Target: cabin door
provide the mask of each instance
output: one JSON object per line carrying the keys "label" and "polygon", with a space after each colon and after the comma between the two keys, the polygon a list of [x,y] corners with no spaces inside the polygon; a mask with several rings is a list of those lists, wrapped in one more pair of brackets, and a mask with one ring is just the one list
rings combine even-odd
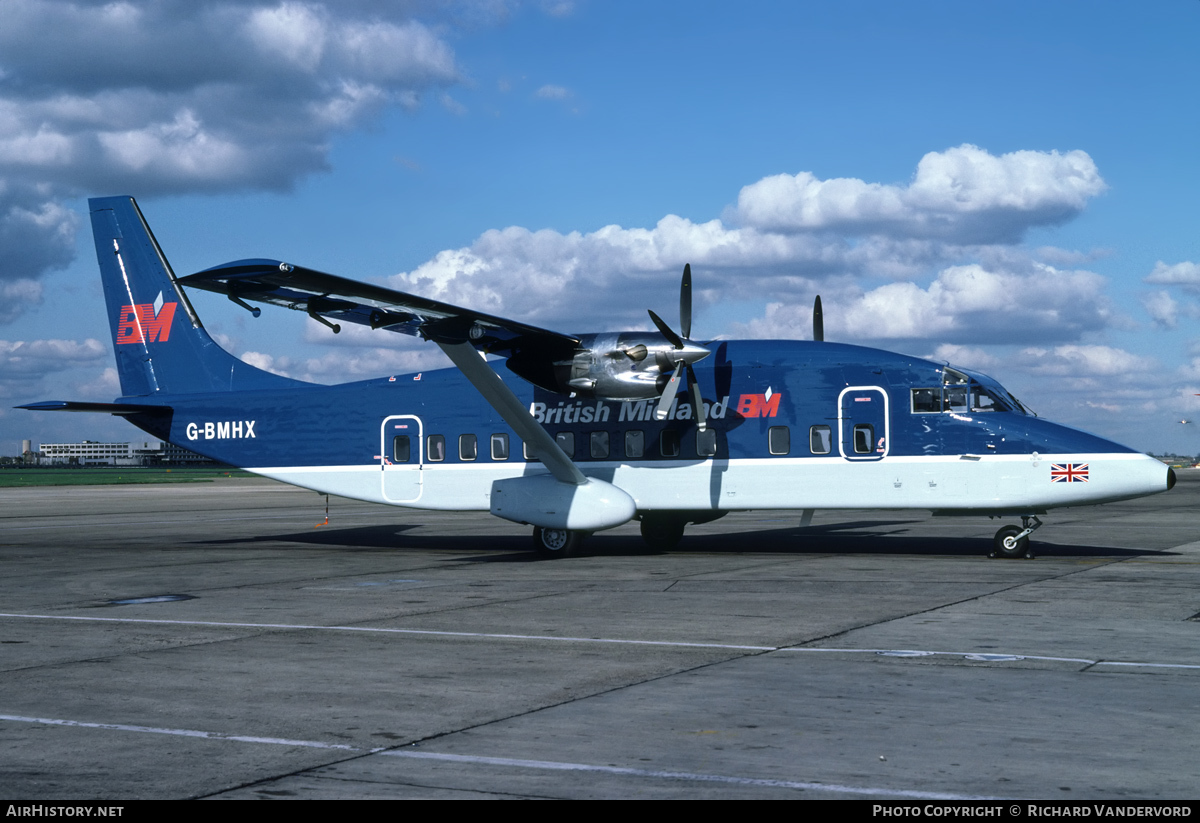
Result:
{"label": "cabin door", "polygon": [[414,415],[393,415],[385,418],[381,427],[380,459],[382,494],[385,501],[393,503],[413,503],[421,497],[423,489],[423,429],[421,419]]}
{"label": "cabin door", "polygon": [[886,457],[890,449],[890,420],[888,396],[884,388],[873,386],[846,387],[839,395],[839,413],[838,417],[840,454],[847,460],[862,461],[877,461]]}

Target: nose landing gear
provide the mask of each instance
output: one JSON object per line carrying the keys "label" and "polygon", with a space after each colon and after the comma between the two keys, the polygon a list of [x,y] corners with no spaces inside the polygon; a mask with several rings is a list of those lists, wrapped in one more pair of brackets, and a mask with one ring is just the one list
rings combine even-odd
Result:
{"label": "nose landing gear", "polygon": [[1028,548],[1028,536],[1043,525],[1038,516],[1022,516],[1023,528],[1012,525],[1000,528],[996,533],[994,539],[994,549],[988,556],[993,558],[997,557],[1016,558],[1025,557],[1032,560],[1035,556]]}

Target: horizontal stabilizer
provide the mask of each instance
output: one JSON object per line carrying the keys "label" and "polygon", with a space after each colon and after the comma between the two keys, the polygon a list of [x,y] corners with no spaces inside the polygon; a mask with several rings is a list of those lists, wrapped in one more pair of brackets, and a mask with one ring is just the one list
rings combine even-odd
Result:
{"label": "horizontal stabilizer", "polygon": [[330,326],[330,321],[342,321],[451,343],[468,342],[477,350],[507,356],[523,349],[535,349],[569,357],[579,342],[578,338],[407,293],[372,285],[270,259],[247,259],[218,266],[178,279],[180,284],[221,294],[247,308],[247,301],[266,303],[305,312]]}
{"label": "horizontal stabilizer", "polygon": [[168,406],[113,403],[106,403],[71,401],[44,401],[15,407],[20,409],[40,411],[56,411],[98,413],[108,413],[116,415],[155,414],[164,415],[172,413],[172,408]]}

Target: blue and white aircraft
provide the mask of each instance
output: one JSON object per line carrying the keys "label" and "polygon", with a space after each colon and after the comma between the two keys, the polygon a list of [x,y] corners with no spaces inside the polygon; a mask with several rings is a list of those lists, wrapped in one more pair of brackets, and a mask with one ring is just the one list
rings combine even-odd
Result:
{"label": "blue and white aircraft", "polygon": [[[1035,417],[998,383],[982,374],[896,353],[823,341],[819,297],[814,312],[814,341],[691,340],[691,273],[684,268],[678,333],[651,311],[658,332],[564,334],[273,260],[242,260],[177,278],[133,198],[124,196],[92,199],[91,217],[122,393],[113,403],[53,401],[20,408],[117,414],[156,437],[251,472],[327,494],[410,508],[483,512],[534,527],[534,547],[547,558],[571,555],[588,533],[639,520],[645,541],[659,549],[676,545],[688,523],[706,522],[738,510],[795,509],[806,524],[816,509],[925,509],[937,514],[1022,518],[996,532],[994,556],[1024,557],[1029,536],[1049,509],[1135,498],[1171,489],[1175,474],[1160,462],[1124,446]],[[290,379],[255,368],[224,351],[209,336],[185,293],[184,286],[216,292],[258,316],[260,302],[302,311],[337,332],[346,322],[423,337],[443,350],[457,368],[326,386]]]}

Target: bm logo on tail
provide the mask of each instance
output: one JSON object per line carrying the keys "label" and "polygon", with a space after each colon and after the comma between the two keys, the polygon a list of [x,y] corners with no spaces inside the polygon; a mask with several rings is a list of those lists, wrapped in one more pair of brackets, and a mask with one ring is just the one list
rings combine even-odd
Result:
{"label": "bm logo on tail", "polygon": [[171,325],[177,302],[164,303],[161,291],[153,304],[126,305],[122,307],[116,337],[116,344],[125,344],[168,341]]}

